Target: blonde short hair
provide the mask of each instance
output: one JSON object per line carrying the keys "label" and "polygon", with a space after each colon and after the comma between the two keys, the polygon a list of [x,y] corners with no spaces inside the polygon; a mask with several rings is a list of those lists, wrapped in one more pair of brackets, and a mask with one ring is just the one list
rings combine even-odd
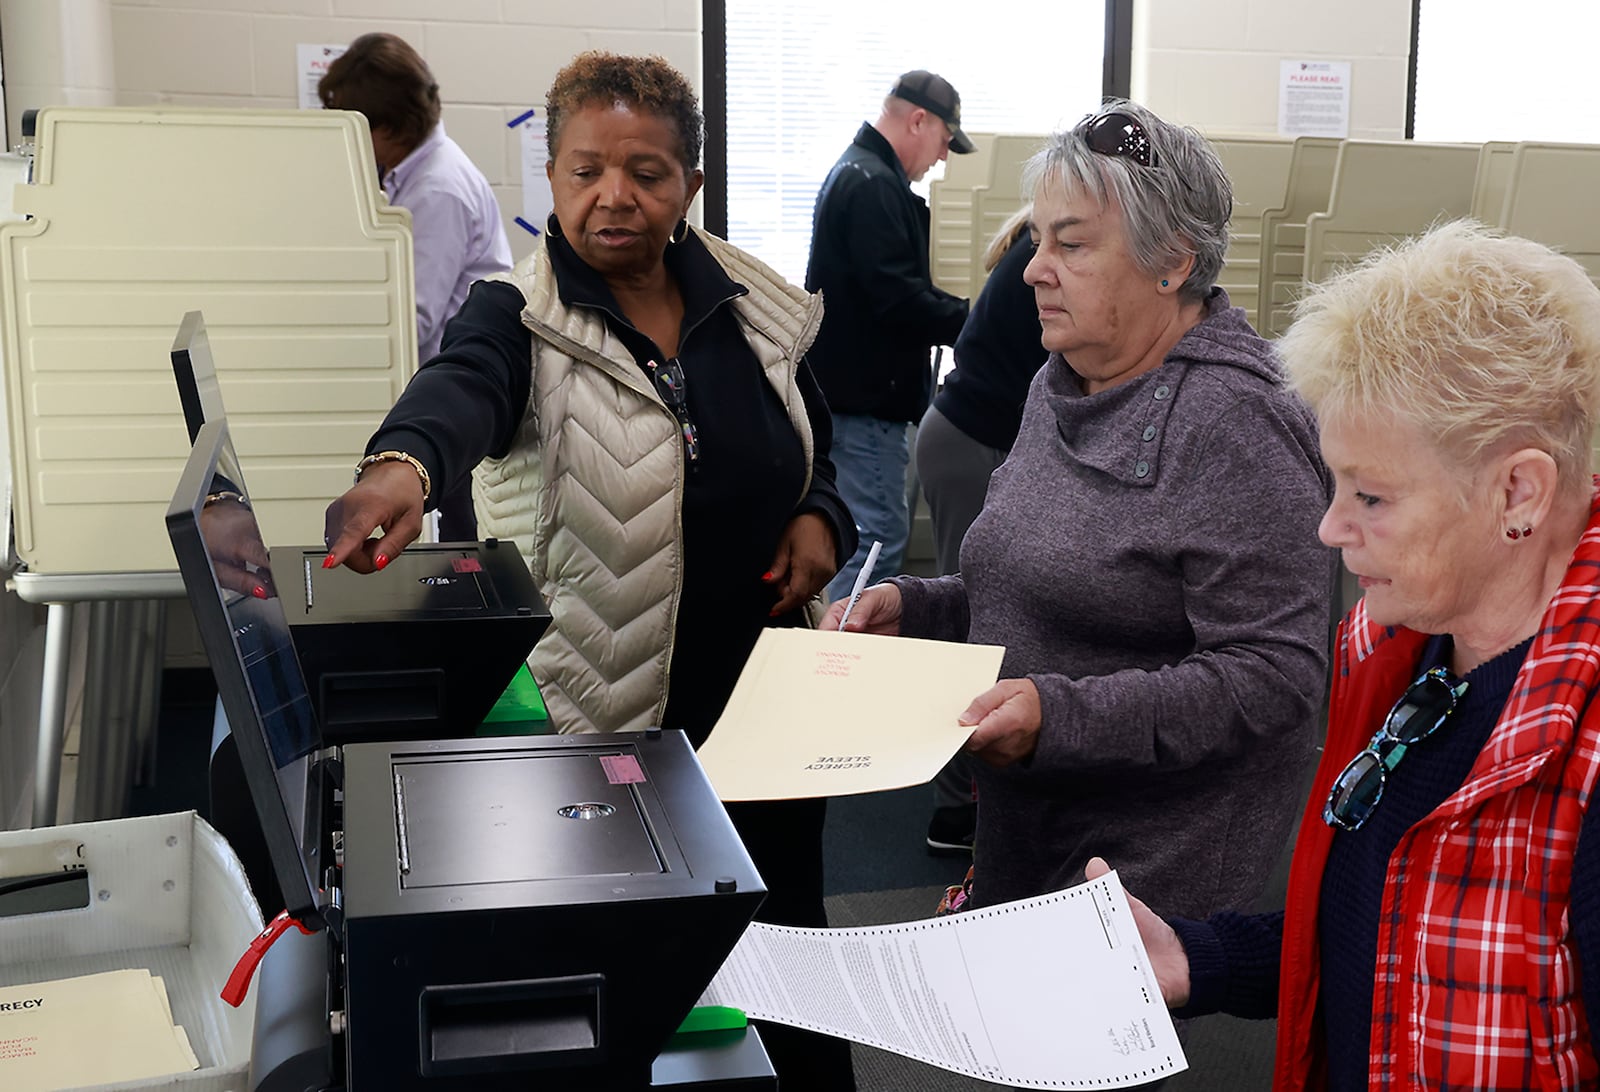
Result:
{"label": "blonde short hair", "polygon": [[982,265],[985,272],[992,272],[994,268],[1016,242],[1029,232],[1032,214],[1032,202],[1024,205],[1009,216],[988,243],[982,256]]}
{"label": "blonde short hair", "polygon": [[1294,324],[1278,344],[1291,383],[1320,418],[1398,415],[1469,472],[1495,451],[1527,446],[1546,451],[1555,459],[1564,488],[1589,490],[1590,443],[1600,407],[1600,291],[1576,262],[1543,245],[1522,238],[1502,236],[1472,221],[1456,221],[1372,254],[1360,264],[1311,289],[1297,307]]}

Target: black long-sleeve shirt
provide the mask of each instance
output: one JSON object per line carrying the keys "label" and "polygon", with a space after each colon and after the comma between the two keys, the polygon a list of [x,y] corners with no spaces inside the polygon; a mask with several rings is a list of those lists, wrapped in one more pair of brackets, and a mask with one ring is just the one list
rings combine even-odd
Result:
{"label": "black long-sleeve shirt", "polygon": [[932,285],[930,270],[928,205],[914,192],[891,144],[871,124],[864,124],[823,183],[816,202],[805,287],[824,294],[825,315],[810,358],[833,412],[909,422],[920,420],[932,396],[931,346],[954,343],[967,316],[968,303]]}
{"label": "black long-sleeve shirt", "polygon": [[933,404],[947,420],[980,444],[1008,453],[1016,439],[1031,381],[1050,354],[1041,346],[1042,333],[1034,290],[1022,277],[1037,248],[1026,233],[1018,237],[991,271],[954,345],[954,364]]}
{"label": "black long-sleeve shirt", "polygon": [[[815,441],[811,481],[804,497],[805,454],[789,416],[742,333],[730,302],[744,293],[693,234],[667,249],[665,261],[685,300],[678,361],[682,369],[688,416],[698,437],[699,455],[685,475],[682,511],[683,575],[664,727],[685,729],[697,745],[709,733],[762,627],[802,624],[799,610],[771,619],[776,592],[760,578],[771,566],[783,529],[798,513],[817,512],[833,527],[840,563],[856,548],[855,525],[835,487],[829,411],[809,369],[803,362],[797,379]],[[530,394],[531,331],[520,320],[525,301],[520,290],[505,282],[478,282],[446,330],[441,353],[421,369],[368,445],[368,450],[401,449],[420,457],[436,481],[455,481],[485,457],[506,455],[515,441]],[[551,265],[563,305],[597,310],[646,375],[665,358],[659,347],[629,322],[602,277],[579,258],[564,239],[546,236]]]}

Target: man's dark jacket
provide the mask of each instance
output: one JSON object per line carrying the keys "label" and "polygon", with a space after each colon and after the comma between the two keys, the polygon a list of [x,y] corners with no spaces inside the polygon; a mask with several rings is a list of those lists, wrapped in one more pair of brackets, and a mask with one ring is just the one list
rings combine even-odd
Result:
{"label": "man's dark jacket", "polygon": [[823,183],[816,202],[806,289],[824,294],[824,320],[807,358],[833,412],[909,422],[920,420],[931,399],[933,379],[928,353],[932,345],[953,344],[967,315],[968,302],[932,286],[930,275],[928,206],[913,190],[892,146],[871,124],[864,124]]}

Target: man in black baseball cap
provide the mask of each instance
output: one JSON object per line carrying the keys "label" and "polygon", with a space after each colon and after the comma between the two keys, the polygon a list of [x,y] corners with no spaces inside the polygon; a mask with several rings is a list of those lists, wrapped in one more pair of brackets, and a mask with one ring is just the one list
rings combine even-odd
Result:
{"label": "man in black baseball cap", "polygon": [[924,70],[915,70],[901,75],[890,93],[891,97],[903,100],[928,111],[947,124],[950,133],[949,152],[957,154],[967,154],[974,151],[974,145],[961,128],[961,106],[959,94],[949,82],[937,74]]}
{"label": "man in black baseball cap", "polygon": [[826,179],[817,197],[806,288],[824,295],[824,318],[807,357],[832,411],[833,439],[831,450],[839,490],[854,517],[862,545],[829,584],[829,599],[847,597],[874,541],[882,544],[875,573],[886,578],[900,572],[911,520],[906,495],[910,424],[921,419],[932,397],[931,346],[953,344],[965,320],[969,303],[934,286],[930,275],[929,208],[910,186],[950,153],[971,153],[973,144],[960,128],[960,97],[948,81],[926,70],[901,75],[886,98],[877,121],[863,124]]}

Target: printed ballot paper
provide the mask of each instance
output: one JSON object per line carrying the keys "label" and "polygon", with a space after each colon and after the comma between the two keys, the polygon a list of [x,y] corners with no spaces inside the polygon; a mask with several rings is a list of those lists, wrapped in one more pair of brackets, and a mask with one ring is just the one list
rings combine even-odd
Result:
{"label": "printed ballot paper", "polygon": [[183,1028],[174,1024],[163,980],[142,969],[120,971],[0,988],[0,1087],[9,1092],[36,1092],[142,1079],[196,1070],[199,1066]]}
{"label": "printed ballot paper", "polygon": [[714,729],[696,754],[721,800],[730,801],[835,796],[904,787],[929,781],[962,745],[973,730],[957,720],[974,698],[995,684],[1005,649],[998,647],[824,630],[788,628],[763,630]]}
{"label": "printed ballot paper", "polygon": [[698,1003],[742,1008],[748,1015],[854,1040],[966,1075],[1022,1088],[1097,1089],[1142,1084],[1183,1071],[1188,1066],[1115,871],[1079,886],[1032,899],[921,921],[848,929],[808,929],[752,923]]}

